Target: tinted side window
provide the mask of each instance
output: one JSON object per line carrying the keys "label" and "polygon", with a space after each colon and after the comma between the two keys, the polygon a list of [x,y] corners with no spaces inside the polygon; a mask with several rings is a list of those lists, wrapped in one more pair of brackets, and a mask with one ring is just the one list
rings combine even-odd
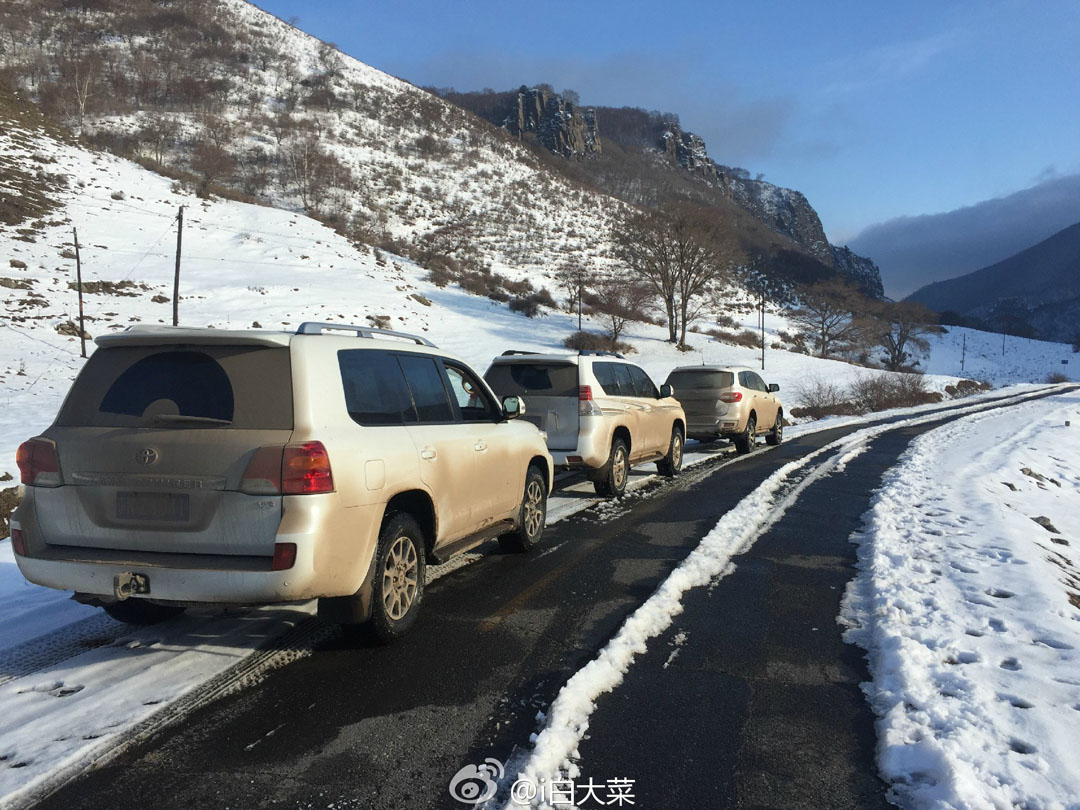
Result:
{"label": "tinted side window", "polygon": [[454,417],[440,371],[433,357],[414,355],[397,355],[411,393],[416,412],[420,422],[450,422],[455,421]]}
{"label": "tinted side window", "polygon": [[627,365],[627,367],[633,383],[635,395],[639,397],[650,398],[659,398],[659,393],[655,386],[645,371],[639,367]]}
{"label": "tinted side window", "polygon": [[738,374],[739,386],[745,388],[753,388],[749,381],[749,376],[747,372],[739,372]]}
{"label": "tinted side window", "polygon": [[613,364],[614,372],[617,382],[620,396],[636,396],[633,381],[630,375],[629,367],[624,364]]}
{"label": "tinted side window", "polygon": [[362,425],[399,425],[409,422],[417,422],[417,417],[400,367],[394,356],[386,352],[366,350],[343,350],[338,352],[339,364],[347,410],[352,419]]}
{"label": "tinted side window", "polygon": [[463,421],[498,421],[501,415],[492,402],[482,386],[471,373],[461,367],[444,363],[451,391],[456,399]]}
{"label": "tinted side window", "polygon": [[617,396],[621,394],[619,383],[615,373],[615,366],[618,364],[607,362],[595,362],[592,367],[593,373],[597,381],[605,394],[611,396]]}
{"label": "tinted side window", "polygon": [[767,387],[761,379],[756,373],[748,373],[747,375],[749,379],[751,387],[762,392],[767,392]]}

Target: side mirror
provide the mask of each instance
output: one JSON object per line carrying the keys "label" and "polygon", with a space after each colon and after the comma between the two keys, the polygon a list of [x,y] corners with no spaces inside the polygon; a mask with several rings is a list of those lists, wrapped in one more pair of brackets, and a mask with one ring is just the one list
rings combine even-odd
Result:
{"label": "side mirror", "polygon": [[779,385],[774,383],[775,384],[768,384],[768,392],[773,393],[779,392],[780,388]]}
{"label": "side mirror", "polygon": [[673,397],[674,393],[673,387],[669,384],[665,383],[660,386],[660,398],[668,398]]}
{"label": "side mirror", "polygon": [[502,403],[504,413],[507,419],[512,419],[517,418],[525,414],[526,409],[524,400],[516,396],[508,396],[503,398]]}

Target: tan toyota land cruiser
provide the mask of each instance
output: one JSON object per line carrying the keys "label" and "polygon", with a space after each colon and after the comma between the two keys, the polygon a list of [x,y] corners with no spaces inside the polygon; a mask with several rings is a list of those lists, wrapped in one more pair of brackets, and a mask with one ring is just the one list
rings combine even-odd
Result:
{"label": "tan toyota land cruiser", "polygon": [[13,548],[23,576],[35,583],[64,590],[124,621],[149,624],[195,604],[286,602],[319,598],[319,615],[350,625],[369,621],[379,639],[392,640],[412,626],[422,599],[427,560],[438,562],[494,536],[508,549],[526,551],[541,539],[554,466],[537,427],[515,417],[524,411],[517,397],[498,399],[467,365],[418,336],[341,324],[305,323],[294,333],[143,326],[100,338],[51,427],[19,448],[18,460],[26,496],[11,520]]}
{"label": "tan toyota land cruiser", "polygon": [[676,476],[682,465],[686,422],[681,404],[673,398],[670,385],[657,388],[644,370],[612,352],[583,351],[574,355],[560,354],[548,355],[510,350],[494,360],[484,377],[498,395],[526,397],[531,413],[526,417],[546,433],[548,446],[556,465],[585,471],[600,496],[622,496],[631,466],[655,461],[661,475]]}

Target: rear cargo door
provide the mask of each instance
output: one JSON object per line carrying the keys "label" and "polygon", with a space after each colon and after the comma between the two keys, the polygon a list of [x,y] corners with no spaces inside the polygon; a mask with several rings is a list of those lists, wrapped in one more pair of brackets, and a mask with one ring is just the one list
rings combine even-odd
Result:
{"label": "rear cargo door", "polygon": [[488,384],[499,397],[520,396],[526,403],[525,419],[530,421],[547,434],[548,449],[554,451],[569,451],[577,448],[579,427],[578,368],[576,364],[553,361],[513,361],[493,363],[484,377]]}
{"label": "rear cargo door", "polygon": [[291,437],[293,420],[290,359],[288,347],[212,345],[120,346],[98,349],[85,366],[48,435],[57,445],[64,486],[39,489],[35,493],[36,517],[47,544],[134,551],[271,556],[282,507],[281,495],[262,487],[267,494],[246,494],[240,490],[245,470],[258,447],[285,445]]}

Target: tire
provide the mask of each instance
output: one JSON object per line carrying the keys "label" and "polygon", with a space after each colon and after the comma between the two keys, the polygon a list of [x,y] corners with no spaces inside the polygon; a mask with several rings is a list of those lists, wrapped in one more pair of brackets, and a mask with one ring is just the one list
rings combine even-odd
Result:
{"label": "tire", "polygon": [[597,494],[603,497],[622,497],[625,491],[630,468],[628,447],[622,438],[615,438],[612,443],[609,460],[603,472],[603,477],[594,481],[594,488]]}
{"label": "tire", "polygon": [[746,454],[751,452],[756,443],[756,419],[754,415],[749,415],[745,430],[734,438],[734,442],[738,454]]}
{"label": "tire", "polygon": [[404,635],[416,622],[423,594],[426,563],[424,537],[414,517],[406,513],[397,513],[384,524],[380,533],[373,580],[370,626],[377,640],[384,644],[392,642]]}
{"label": "tire", "polygon": [[501,548],[506,551],[518,553],[529,551],[538,544],[543,534],[546,516],[547,496],[547,486],[544,476],[536,466],[530,466],[527,472],[519,517],[519,528],[510,533],[502,535],[498,538]]}
{"label": "tire", "polygon": [[766,443],[771,446],[777,446],[781,444],[783,437],[783,414],[782,410],[778,410],[775,424],[770,432],[766,436]]}
{"label": "tire", "polygon": [[103,606],[104,611],[112,618],[123,623],[135,625],[153,625],[177,617],[186,610],[181,606],[162,605],[133,598],[109,604]]}
{"label": "tire", "polygon": [[657,463],[658,472],[662,475],[669,477],[673,477],[679,474],[682,466],[684,453],[684,438],[678,426],[673,426],[671,438],[667,455]]}

